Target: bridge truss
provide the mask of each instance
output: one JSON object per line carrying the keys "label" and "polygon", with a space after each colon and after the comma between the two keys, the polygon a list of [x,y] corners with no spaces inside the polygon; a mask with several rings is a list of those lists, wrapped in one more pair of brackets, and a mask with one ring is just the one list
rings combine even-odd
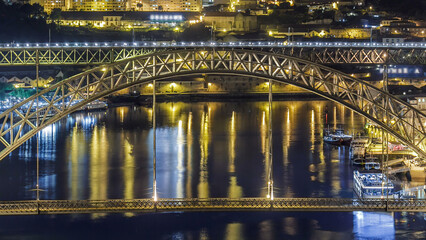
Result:
{"label": "bridge truss", "polygon": [[198,43],[196,44],[160,44],[142,45],[144,44],[106,45],[80,46],[74,47],[67,45],[44,47],[0,47],[0,66],[29,65],[83,65],[92,64],[96,65],[112,63],[121,60],[149,53],[162,51],[188,49],[192,49],[196,48],[209,51],[213,48],[223,48],[244,49],[262,51],[267,51],[292,56],[322,64],[413,64],[422,65],[426,64],[426,51],[424,47],[405,47],[397,48],[395,47],[337,46],[294,45],[290,46],[261,44],[257,45],[245,43],[239,44],[221,44],[220,46]]}
{"label": "bridge truss", "polygon": [[199,48],[164,52],[158,52],[124,60],[92,69],[62,81],[44,90],[7,110],[0,115],[0,141],[4,146],[0,153],[0,160],[42,129],[93,101],[134,85],[175,77],[205,74],[224,74],[254,77],[261,79],[269,79],[297,86],[344,105],[367,118],[418,153],[419,156],[426,157],[426,115],[422,113],[405,102],[369,84],[338,71],[309,61],[274,53],[244,50],[240,49],[212,49],[200,51]]}
{"label": "bridge truss", "polygon": [[279,198],[272,200],[261,198],[241,198],[237,199],[221,198],[210,198],[208,199],[159,199],[155,201],[151,199],[137,199],[129,200],[121,199],[99,200],[51,200],[0,202],[0,215],[60,214],[81,213],[151,212],[200,211],[343,211],[387,211],[396,212],[400,211],[409,212],[426,212],[426,200],[415,200],[375,199],[364,200],[356,199],[314,198]]}

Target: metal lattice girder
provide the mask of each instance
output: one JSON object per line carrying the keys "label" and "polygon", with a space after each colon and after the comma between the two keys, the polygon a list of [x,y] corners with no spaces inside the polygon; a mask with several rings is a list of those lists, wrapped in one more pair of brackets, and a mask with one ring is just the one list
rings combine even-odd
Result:
{"label": "metal lattice girder", "polygon": [[[417,110],[405,102],[369,84],[338,71],[309,61],[274,53],[234,49],[215,49],[209,48],[204,50],[190,49],[155,53],[124,60],[87,71],[62,81],[44,90],[9,109],[0,115],[0,142],[6,147],[0,151],[0,159],[2,159],[28,139],[42,129],[93,101],[118,91],[138,84],[177,77],[204,74],[225,74],[270,79],[300,87],[343,105],[367,118],[417,152],[419,156],[426,157],[426,137],[425,133],[426,115]],[[34,120],[37,114],[41,117],[38,125]],[[37,100],[45,104],[37,108]]]}
{"label": "metal lattice girder", "polygon": [[30,49],[20,48],[16,49],[12,48],[10,49],[0,49],[0,66],[29,65],[35,65],[37,62],[37,57],[40,65],[76,65],[99,64],[105,64],[132,57],[149,53],[150,52],[155,51],[155,49],[139,48],[50,48]]}
{"label": "metal lattice girder", "polygon": [[237,199],[223,198],[209,198],[205,199],[187,198],[181,199],[159,199],[155,201],[152,199],[133,199],[81,200],[62,200],[18,201],[0,202],[0,215],[37,214],[55,214],[78,213],[105,213],[128,212],[161,212],[184,211],[390,211],[394,212],[399,211],[426,212],[426,200],[422,199],[411,200],[403,199],[362,199],[318,198],[277,198],[273,200],[262,198],[241,198]]}
{"label": "metal lattice girder", "polygon": [[[35,65],[37,61],[37,52],[38,54],[38,61],[40,65],[76,65],[99,64],[106,64],[125,59],[153,52],[185,49],[189,46],[177,46],[137,47],[133,46],[111,47],[62,47],[47,48],[49,47],[14,48],[0,48],[0,66],[27,65]],[[332,46],[328,47],[290,46],[253,46],[237,45],[230,47],[221,47],[224,49],[247,49],[272,52],[300,58],[323,64],[411,64],[423,65],[426,64],[426,50],[422,47],[387,48],[383,47],[340,47]],[[215,47],[200,46],[196,47],[189,47],[192,49],[197,48],[201,50]]]}
{"label": "metal lattice girder", "polygon": [[300,48],[295,51],[292,49],[283,48],[283,49],[278,48],[270,49],[274,52],[297,57],[319,63],[326,64],[401,64],[422,65],[426,64],[426,51],[423,49],[398,49],[376,48],[308,48]]}

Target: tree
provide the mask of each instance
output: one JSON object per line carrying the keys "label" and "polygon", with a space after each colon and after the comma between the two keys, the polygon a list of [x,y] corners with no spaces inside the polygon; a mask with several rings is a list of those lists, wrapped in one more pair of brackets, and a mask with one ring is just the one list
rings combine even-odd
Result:
{"label": "tree", "polygon": [[55,23],[58,25],[59,25],[59,20],[60,22],[62,15],[61,17],[62,12],[61,9],[57,8],[54,8],[51,13],[50,15],[50,19]]}
{"label": "tree", "polygon": [[7,95],[7,92],[9,92],[13,90],[14,89],[12,85],[8,83],[0,83],[0,100],[2,100],[6,99]]}
{"label": "tree", "polygon": [[180,40],[187,41],[206,41],[210,40],[211,36],[211,32],[209,28],[207,28],[203,23],[199,23],[197,24],[191,25],[191,26],[185,29],[182,33],[180,37]]}

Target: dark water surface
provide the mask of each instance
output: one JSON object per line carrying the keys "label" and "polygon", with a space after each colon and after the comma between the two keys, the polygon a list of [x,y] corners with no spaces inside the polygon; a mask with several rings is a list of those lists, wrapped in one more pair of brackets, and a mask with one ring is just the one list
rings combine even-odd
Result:
{"label": "dark water surface", "polygon": [[[240,213],[97,214],[45,216],[22,216],[0,217],[0,236],[10,239],[100,239],[134,238],[145,239],[392,239],[424,239],[426,226],[423,213],[412,214],[402,213],[397,214],[360,212],[340,213],[261,213],[248,212]],[[158,103],[157,122],[157,172],[159,198],[264,197],[266,192],[268,157],[268,102],[208,102],[191,103]],[[118,107],[105,112],[77,113],[43,130],[40,134],[40,175],[41,199],[131,199],[152,197],[152,160],[153,152],[152,109],[145,107]],[[352,182],[353,170],[348,157],[348,147],[336,147],[324,144],[322,140],[323,129],[329,127],[340,127],[351,133],[362,132],[366,120],[349,110],[327,101],[280,101],[273,104],[273,168],[275,197],[353,197]],[[0,200],[23,200],[35,198],[36,167],[36,139],[32,138],[0,163]]]}

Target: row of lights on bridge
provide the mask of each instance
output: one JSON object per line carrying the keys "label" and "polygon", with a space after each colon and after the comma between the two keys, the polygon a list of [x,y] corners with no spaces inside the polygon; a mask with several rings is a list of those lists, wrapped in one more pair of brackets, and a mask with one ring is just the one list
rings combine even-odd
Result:
{"label": "row of lights on bridge", "polygon": [[292,42],[288,43],[280,42],[178,42],[135,42],[127,43],[129,42],[93,43],[85,43],[43,43],[45,44],[37,43],[33,44],[27,43],[22,44],[20,43],[0,44],[0,48],[17,48],[26,47],[30,48],[47,47],[140,47],[138,46],[155,47],[180,46],[288,46],[313,47],[317,46],[340,47],[415,47],[426,48],[426,43],[377,43],[337,42]]}

